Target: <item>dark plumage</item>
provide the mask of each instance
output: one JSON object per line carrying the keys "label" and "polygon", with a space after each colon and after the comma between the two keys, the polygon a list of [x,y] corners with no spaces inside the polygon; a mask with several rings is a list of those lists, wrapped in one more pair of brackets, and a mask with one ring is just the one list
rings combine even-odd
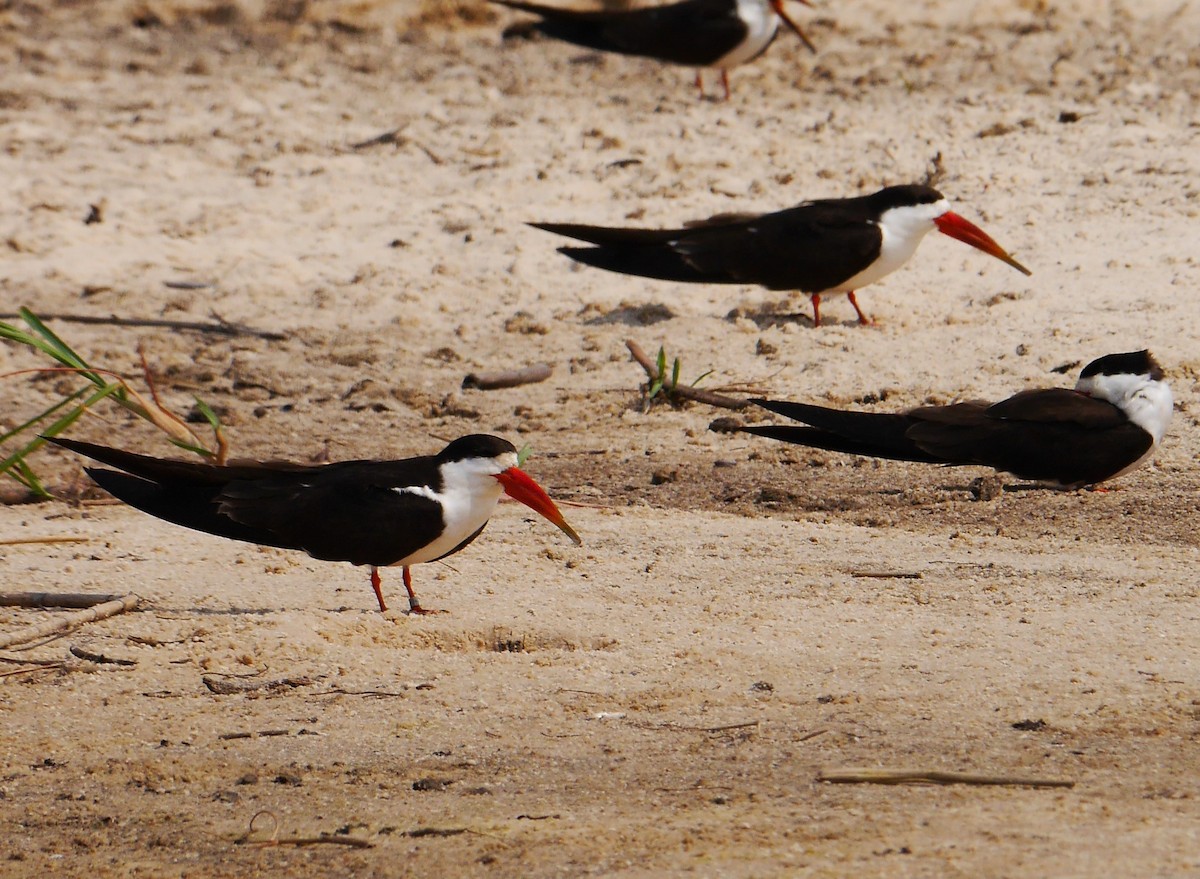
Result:
{"label": "dark plumage", "polygon": [[370,566],[380,610],[386,610],[376,568],[402,564],[412,611],[422,612],[411,586],[410,565],[445,557],[461,550],[479,536],[503,492],[542,514],[578,542],[577,536],[542,489],[516,466],[517,452],[510,442],[490,435],[470,435],[453,441],[437,454],[398,460],[360,460],[321,465],[303,465],[285,462],[236,462],[225,465],[157,458],[64,438],[48,438],[51,442],[118,469],[85,468],[95,482],[118,499],[153,516],[195,530],[255,544],[304,551],[314,558]]}
{"label": "dark plumage", "polygon": [[575,261],[614,272],[677,282],[719,284],[756,284],[771,290],[799,291],[810,295],[814,308],[814,324],[819,326],[821,294],[828,292],[846,292],[862,323],[870,322],[857,303],[855,290],[894,272],[911,257],[924,235],[934,229],[976,247],[1029,275],[1029,271],[976,226],[953,212],[941,192],[923,184],[892,185],[869,195],[849,198],[812,200],[784,210],[761,214],[719,215],[675,229],[614,228],[580,224],[532,223],[535,228],[589,243],[591,247],[562,246],[558,251]]}
{"label": "dark plumage", "polygon": [[1093,485],[1124,473],[1142,463],[1161,439],[1171,415],[1172,401],[1160,367],[1146,351],[1102,357],[1083,370],[1076,390],[1061,388],[1024,390],[998,403],[974,401],[918,408],[894,414],[847,411],[801,403],[755,399],[755,404],[808,426],[764,425],[738,426],[735,430],[810,447],[887,459],[949,465],[983,465],[1030,480],[1055,482],[1065,486]]}
{"label": "dark plumage", "polygon": [[533,29],[550,37],[598,51],[653,58],[661,61],[700,68],[715,67],[721,69],[725,95],[729,97],[728,69],[758,57],[773,42],[780,20],[794,31],[812,52],[816,49],[803,32],[784,11],[783,0],[683,0],[669,4],[629,9],[584,11],[513,0],[491,0],[501,5],[538,16]]}

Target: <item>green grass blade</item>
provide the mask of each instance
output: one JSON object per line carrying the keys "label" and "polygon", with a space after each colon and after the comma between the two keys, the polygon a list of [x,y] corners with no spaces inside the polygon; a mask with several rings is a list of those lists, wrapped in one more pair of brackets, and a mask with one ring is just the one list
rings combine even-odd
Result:
{"label": "green grass blade", "polygon": [[21,485],[29,491],[36,494],[38,492],[34,485],[39,484],[34,480],[29,480],[22,475],[21,468],[14,466],[5,474]]}
{"label": "green grass blade", "polygon": [[19,450],[0,461],[0,475],[7,473],[16,465],[25,465],[25,459],[28,455],[42,446],[45,441],[43,437],[55,436],[63,432],[80,417],[91,406],[120,389],[120,385],[111,384],[92,394],[87,400],[43,430],[41,435],[32,440]]}
{"label": "green grass blade", "polygon": [[44,351],[42,340],[7,323],[0,322],[0,338],[26,345]]}
{"label": "green grass blade", "polygon": [[523,466],[524,462],[532,455],[533,448],[530,444],[526,443],[518,450],[517,457],[517,466],[519,467]]}
{"label": "green grass blade", "polygon": [[43,412],[6,433],[0,435],[0,444],[4,443],[68,405],[89,391],[87,386],[60,400]]}
{"label": "green grass blade", "polygon": [[100,387],[107,385],[107,381],[93,371],[89,364],[27,308],[21,307],[18,312],[22,318],[41,338],[34,342],[34,346],[62,364],[81,371],[81,375]]}
{"label": "green grass blade", "polygon": [[207,448],[179,440],[174,438],[168,437],[168,441],[172,444],[182,449],[196,454],[209,459],[215,458],[215,454]]}
{"label": "green grass blade", "polygon": [[202,400],[198,398],[194,398],[195,404],[198,410],[215,432],[219,432],[223,427],[219,418],[212,408]]}
{"label": "green grass blade", "polygon": [[19,474],[16,480],[28,489],[40,497],[49,498],[53,496],[45,488],[29,466],[26,461],[19,461],[15,468]]}
{"label": "green grass blade", "polygon": [[18,312],[23,320],[43,339],[45,344],[40,347],[65,364],[80,369],[90,369],[89,365],[31,311],[25,307],[21,307]]}

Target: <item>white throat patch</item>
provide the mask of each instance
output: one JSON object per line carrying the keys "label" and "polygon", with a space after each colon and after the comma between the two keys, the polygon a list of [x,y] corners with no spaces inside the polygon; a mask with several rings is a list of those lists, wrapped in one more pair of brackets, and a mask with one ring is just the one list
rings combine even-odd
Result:
{"label": "white throat patch", "polygon": [[832,289],[841,292],[852,292],[879,280],[903,266],[912,257],[924,236],[936,228],[934,219],[949,211],[949,204],[945,199],[934,203],[892,208],[881,214],[879,225],[882,238],[879,257],[872,265]]}
{"label": "white throat patch", "polygon": [[441,505],[444,528],[442,534],[434,541],[395,563],[397,565],[410,565],[430,561],[444,556],[485,525],[494,512],[504,488],[494,476],[516,465],[516,453],[507,453],[496,458],[473,458],[441,464],[440,470],[443,484],[440,493],[427,486],[410,486],[393,488],[399,494],[411,494],[430,499]]}
{"label": "white throat patch", "polygon": [[1155,447],[1162,440],[1173,414],[1173,395],[1165,381],[1151,379],[1149,375],[1133,375],[1129,374],[1109,375],[1100,374],[1078,379],[1076,390],[1115,405],[1123,411],[1130,421],[1147,431],[1152,436]]}

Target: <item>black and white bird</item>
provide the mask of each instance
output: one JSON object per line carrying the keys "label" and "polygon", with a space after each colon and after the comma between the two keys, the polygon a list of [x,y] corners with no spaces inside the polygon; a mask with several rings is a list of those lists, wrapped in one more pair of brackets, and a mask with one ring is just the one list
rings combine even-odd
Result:
{"label": "black and white bird", "polygon": [[[539,16],[534,29],[551,37],[591,49],[652,58],[669,63],[720,70],[726,100],[730,94],[728,70],[754,59],[764,52],[775,37],[781,21],[797,34],[803,43],[814,53],[816,49],[800,28],[785,12],[782,0],[685,0],[667,5],[621,10],[580,11],[513,0],[490,0],[498,4]],[[697,72],[696,82],[703,95],[701,73]],[[796,1],[811,6],[808,0]]]}
{"label": "black and white bird", "polygon": [[1124,475],[1145,463],[1163,439],[1173,412],[1172,394],[1159,365],[1147,350],[1103,356],[1085,366],[1074,388],[1027,389],[997,403],[974,401],[918,408],[894,415],[848,411],[800,403],[764,400],[752,402],[809,426],[764,425],[739,426],[734,430],[815,448],[879,458],[950,465],[982,465],[1026,479],[1071,488],[1093,485]]}
{"label": "black and white bird", "polygon": [[758,215],[719,215],[681,228],[665,230],[603,227],[575,224],[531,223],[537,228],[594,245],[590,247],[561,247],[558,251],[578,262],[620,273],[671,281],[718,284],[757,284],[772,290],[804,292],[811,296],[814,326],[819,326],[821,296],[834,292],[847,293],[861,324],[871,323],[857,303],[855,291],[897,270],[912,257],[924,236],[934,229],[989,254],[1027,275],[1032,274],[979,228],[951,210],[947,198],[929,186],[913,184],[887,187],[870,195],[851,198],[812,200],[786,210]]}
{"label": "black and white bird", "polygon": [[266,546],[303,550],[316,559],[370,566],[370,579],[381,611],[386,611],[378,568],[401,565],[411,613],[425,613],[412,588],[410,566],[443,558],[462,550],[480,535],[504,493],[520,501],[556,525],[577,544],[582,542],[543,489],[518,467],[518,453],[509,441],[490,435],[467,435],[450,442],[439,454],[398,460],[358,460],[322,465],[304,465],[285,462],[236,462],[225,465],[155,458],[75,440],[48,438],[51,442],[120,470],[86,468],[92,479],[109,493],[137,509],[170,522],[207,533]]}

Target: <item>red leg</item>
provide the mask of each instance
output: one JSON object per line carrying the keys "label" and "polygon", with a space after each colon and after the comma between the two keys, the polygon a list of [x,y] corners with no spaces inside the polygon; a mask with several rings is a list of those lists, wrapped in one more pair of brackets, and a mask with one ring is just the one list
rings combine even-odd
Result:
{"label": "red leg", "polygon": [[371,566],[370,571],[370,581],[378,601],[381,612],[386,612],[387,608],[381,590],[381,579],[378,570],[375,566]]}
{"label": "red leg", "polygon": [[700,99],[703,99],[704,95],[702,70],[698,69],[695,78],[695,85],[698,90]]}
{"label": "red leg", "polygon": [[813,320],[814,324],[814,327],[819,327],[821,323],[819,309],[821,298],[820,293],[811,294],[811,300],[814,316]]}
{"label": "red leg", "polygon": [[403,566],[403,581],[409,597],[410,613],[418,615],[434,614],[444,612],[439,610],[427,610],[422,607],[413,589],[411,574],[409,566]]}
{"label": "red leg", "polygon": [[860,325],[870,325],[874,323],[862,310],[857,302],[855,291],[849,291],[848,296],[850,302],[856,311],[858,315]]}
{"label": "red leg", "polygon": [[729,81],[728,71],[722,68],[721,73],[721,79],[724,90],[724,99],[728,101],[731,95],[731,91]]}

